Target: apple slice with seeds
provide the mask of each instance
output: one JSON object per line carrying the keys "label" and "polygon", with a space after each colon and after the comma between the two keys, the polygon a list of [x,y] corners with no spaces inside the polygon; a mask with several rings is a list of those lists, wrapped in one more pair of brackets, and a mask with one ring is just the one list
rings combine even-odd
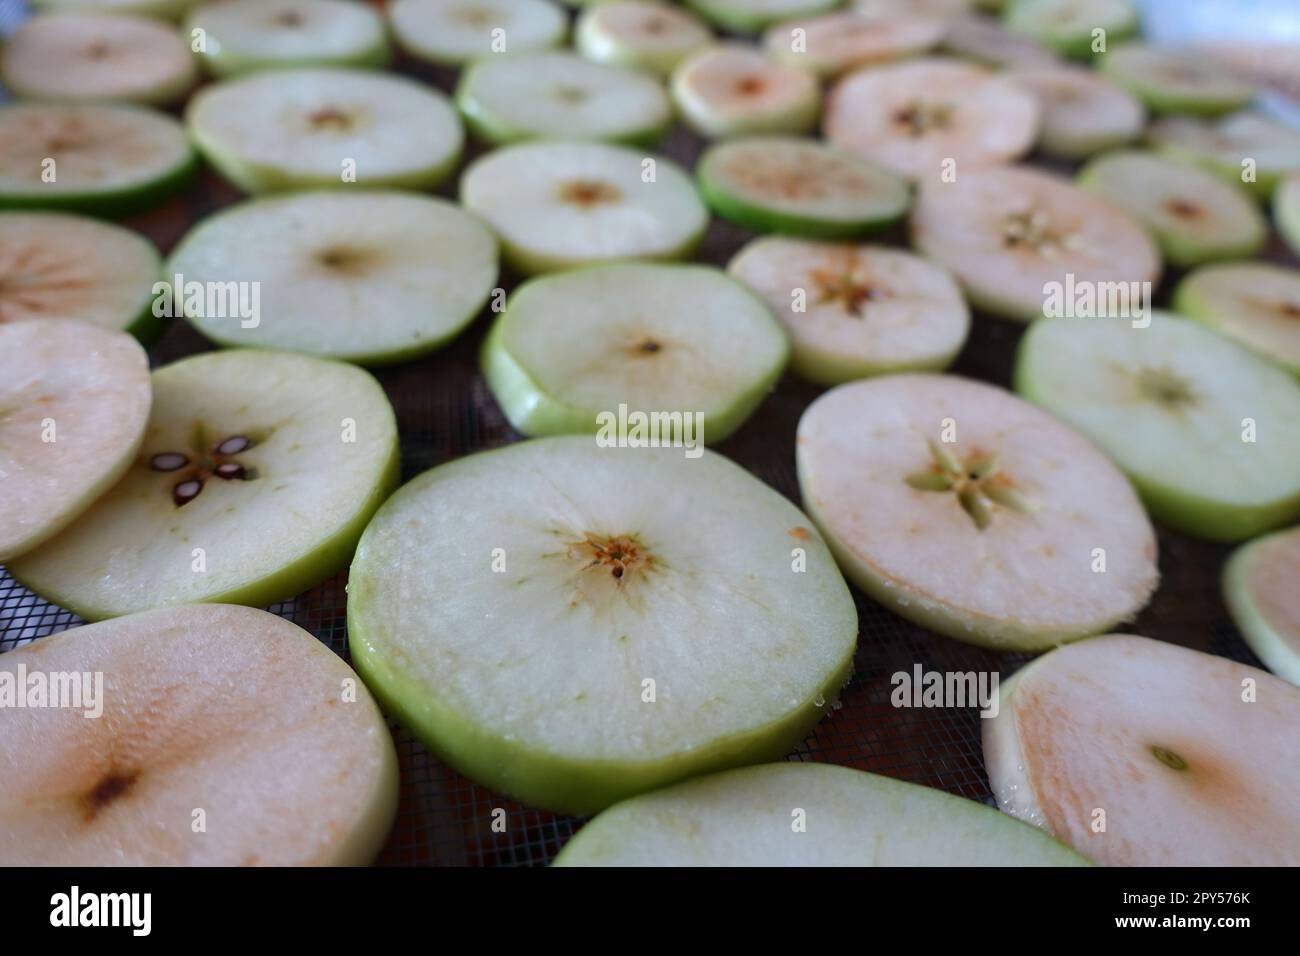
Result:
{"label": "apple slice with seeds", "polygon": [[235,350],[200,354],[160,368],[152,374],[153,410],[139,455],[121,480],[63,532],[9,565],[10,574],[34,592],[91,620],[158,607],[197,602],[227,602],[262,606],[294,596],[345,565],[365,525],[396,482],[398,462],[395,417],[380,385],[366,372],[342,363],[272,351]]}
{"label": "apple slice with seeds", "polygon": [[1300,528],[1292,528],[1254,540],[1235,551],[1225,566],[1222,585],[1225,602],[1234,620],[1250,647],[1272,672],[1293,684],[1300,685],[1300,593],[1295,586],[1300,577]]}
{"label": "apple slice with seeds", "polygon": [[820,77],[832,77],[856,68],[901,59],[920,54],[936,47],[945,35],[946,27],[941,19],[916,16],[873,21],[851,11],[783,22],[772,26],[764,33],[763,45],[771,56],[790,65],[810,70]]}
{"label": "apple slice with seeds", "polygon": [[[796,458],[803,501],[850,579],[889,609],[942,635],[1001,650],[1036,651],[1103,631],[1135,615],[1148,601],[1158,581],[1155,534],[1125,476],[1080,433],[1000,388],[954,376],[896,375],[838,386],[805,410],[797,431]],[[1104,556],[1104,573],[1097,571],[1099,550]]]}
{"label": "apple slice with seeds", "polygon": [[1036,140],[1040,113],[1036,97],[1013,82],[982,67],[942,58],[923,58],[896,64],[859,70],[841,79],[829,95],[823,126],[828,141],[881,164],[912,180],[939,180],[947,164],[955,162],[959,179],[978,167],[1007,163],[1028,152]]}
{"label": "apple slice with seeds", "polygon": [[483,218],[501,239],[503,256],[517,271],[527,274],[613,260],[636,258],[672,259],[685,257],[695,247],[707,226],[708,214],[689,175],[669,159],[626,148],[602,143],[545,141],[512,145],[481,157],[464,172],[460,186],[460,198],[467,209]]}
{"label": "apple slice with seeds", "polygon": [[688,11],[669,4],[639,0],[610,0],[587,6],[577,19],[574,36],[575,46],[582,55],[592,61],[641,70],[665,77],[684,59],[712,42],[712,33],[699,19]]}
{"label": "apple slice with seeds", "polygon": [[553,48],[563,44],[568,22],[562,9],[546,0],[397,0],[387,6],[388,17],[397,45],[414,58],[443,66],[457,66],[481,57],[499,53],[515,54]]}
{"label": "apple slice with seeds", "polygon": [[226,346],[253,346],[301,352],[366,364],[384,364],[407,360],[434,350],[459,333],[481,311],[498,279],[496,239],[480,221],[448,201],[405,193],[371,190],[356,192],[328,190],[269,197],[238,204],[200,222],[181,242],[168,261],[167,275],[208,284],[259,282],[261,320],[254,325],[231,315],[205,315],[203,309],[187,311],[186,319],[210,340]]}
{"label": "apple slice with seeds", "polygon": [[[398,766],[392,738],[374,702],[348,665],[306,631],[275,615],[245,607],[192,605],[144,613],[70,630],[0,656],[0,672],[21,680],[20,674],[96,675],[102,718],[85,719],[91,707],[0,708],[0,863],[11,866],[217,866],[366,865],[378,854],[391,828],[398,802]],[[199,809],[204,827],[196,832]]]}
{"label": "apple slice with seeds", "polygon": [[1276,191],[1273,206],[1275,223],[1280,234],[1296,255],[1300,257],[1300,171],[1281,182]]}
{"label": "apple slice with seeds", "polygon": [[206,86],[191,100],[185,115],[193,140],[208,160],[228,181],[247,193],[318,187],[360,186],[429,189],[439,185],[455,167],[463,144],[463,128],[455,109],[443,94],[411,79],[378,72],[337,68],[305,68],[259,72]]}
{"label": "apple slice with seeds", "polygon": [[[1174,158],[1194,163],[1214,172],[1230,183],[1245,188],[1262,201],[1267,201],[1283,178],[1292,173],[1300,176],[1300,132],[1256,113],[1243,111],[1215,120],[1201,120],[1189,117],[1165,117],[1154,122],[1147,131],[1147,137],[1153,148]],[[1247,177],[1247,168],[1253,176]]]}
{"label": "apple slice with seeds", "polygon": [[941,370],[953,362],[965,341],[971,320],[959,287],[944,269],[919,257],[881,246],[839,244],[773,237],[755,239],[740,250],[727,268],[731,274],[763,296],[786,328],[792,343],[792,368],[799,375],[825,386],[860,378],[901,371]]}
{"label": "apple slice with seeds", "polygon": [[673,100],[683,121],[701,136],[712,138],[765,133],[805,133],[815,125],[820,104],[820,91],[815,77],[805,70],[783,64],[752,48],[734,43],[723,43],[703,49],[682,61],[672,75],[670,87]]}
{"label": "apple slice with seeds", "polygon": [[1204,57],[1175,49],[1159,48],[1138,44],[1125,44],[1098,55],[1096,61],[1102,73],[1137,96],[1154,114],[1179,113],[1204,116],[1217,116],[1246,107],[1256,95],[1254,88]]}
{"label": "apple slice with seeds", "polygon": [[1024,35],[1010,32],[996,21],[984,16],[955,16],[946,22],[947,28],[943,45],[944,51],[954,56],[988,66],[1007,69],[1060,67],[1064,62],[1048,48]]}
{"label": "apple slice with seeds", "polygon": [[[978,803],[931,788],[831,764],[789,762],[724,771],[618,803],[583,826],[556,858],[555,866],[670,866],[675,867],[770,866],[1084,866],[1089,861],[1038,831]],[[804,832],[792,831],[791,822],[797,810],[808,825]]]}
{"label": "apple slice with seeds", "polygon": [[1213,264],[1195,270],[1180,283],[1173,297],[1174,308],[1179,312],[1223,334],[1300,377],[1300,272],[1263,262]]}
{"label": "apple slice with seeds", "polygon": [[1003,22],[1009,30],[1029,36],[1067,57],[1087,60],[1093,55],[1094,31],[1102,30],[1107,48],[1137,34],[1140,26],[1137,11],[1129,0],[1010,0],[1003,15]]}
{"label": "apple slice with seeds", "polygon": [[796,506],[736,465],[712,452],[688,459],[681,448],[599,447],[589,435],[524,441],[436,467],[407,484],[375,515],[349,572],[348,631],[352,661],[386,709],[442,759],[473,780],[532,806],[568,813],[592,813],[631,795],[712,770],[779,758],[791,751],[834,701],[851,668],[858,625],[854,602],[825,545]]}
{"label": "apple slice with seeds", "polygon": [[983,723],[983,749],[992,789],[1002,810],[1038,826],[1096,862],[1112,866],[1300,866],[1300,806],[1291,796],[1300,788],[1300,690],[1258,669],[1182,647],[1132,635],[1109,635],[1062,647],[1025,666],[1001,687],[1002,704],[996,717]]}
{"label": "apple slice with seeds", "polygon": [[1021,340],[1015,372],[1016,390],[1089,436],[1129,475],[1154,519],[1184,533],[1213,540],[1240,541],[1300,517],[1300,385],[1287,373],[1197,323],[1156,312],[1144,328],[1125,321],[1056,317],[1036,322]]}
{"label": "apple slice with seeds", "polygon": [[1131,142],[1141,135],[1146,122],[1146,113],[1142,103],[1125,90],[1088,69],[1075,66],[1019,68],[1011,73],[1015,81],[1032,92],[1038,100],[1043,115],[1037,147],[1048,155],[1064,159],[1082,159],[1104,150]]}
{"label": "apple slice with seeds", "polygon": [[735,33],[752,34],[759,32],[771,24],[796,17],[807,16],[830,11],[841,4],[844,0],[686,0],[688,4],[708,20],[719,27]]}
{"label": "apple slice with seeds", "polygon": [[118,332],[70,320],[48,318],[0,323],[0,470],[4,493],[0,498],[0,563],[5,563],[35,548],[72,522],[127,471],[143,438],[151,401],[147,357],[135,339]]}

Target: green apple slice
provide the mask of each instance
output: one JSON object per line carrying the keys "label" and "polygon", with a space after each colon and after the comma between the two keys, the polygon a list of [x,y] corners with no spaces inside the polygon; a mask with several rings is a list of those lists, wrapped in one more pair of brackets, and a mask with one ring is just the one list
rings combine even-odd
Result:
{"label": "green apple slice", "polygon": [[954,17],[947,21],[943,49],[951,55],[992,67],[1011,69],[1028,68],[1050,68],[1062,66],[1062,60],[1046,47],[1025,35],[1009,32],[996,21],[984,16],[968,15]]}
{"label": "green apple slice", "polygon": [[307,353],[366,364],[388,364],[431,352],[458,334],[482,309],[497,281],[496,239],[480,221],[446,200],[390,191],[351,192],[331,190],[264,198],[235,205],[199,223],[182,241],[168,262],[167,275],[172,283],[258,283],[260,290],[259,315],[251,319],[229,314],[207,315],[205,301],[184,309],[188,321],[209,339],[222,345],[260,347]]}
{"label": "green apple slice", "polygon": [[1047,155],[1067,160],[1082,159],[1104,150],[1130,143],[1141,135],[1146,122],[1145,108],[1134,96],[1091,70],[1074,66],[1019,68],[1012,73],[1016,82],[1031,91],[1038,100],[1043,115],[1037,147]]}
{"label": "green apple slice", "polygon": [[617,414],[622,405],[634,412],[696,416],[695,441],[721,442],[749,416],[778,380],[788,358],[787,340],[765,304],[742,285],[716,269],[692,265],[628,263],[597,266],[532,280],[516,291],[485,342],[482,363],[486,380],[514,428],[528,435],[599,432],[602,413]]}
{"label": "green apple slice", "polygon": [[440,65],[457,66],[477,58],[494,54],[513,54],[553,48],[563,44],[568,22],[562,9],[547,0],[397,0],[388,6],[388,17],[397,45],[414,58]]}
{"label": "green apple slice", "polygon": [[1044,834],[976,802],[927,787],[837,765],[791,762],[730,770],[693,780],[619,803],[583,826],[556,858],[555,866],[789,867],[828,866],[1086,866],[1088,861]]}
{"label": "green apple slice", "polygon": [[936,47],[945,35],[946,27],[941,19],[921,16],[871,20],[851,11],[783,22],[768,28],[763,37],[763,45],[774,58],[811,71],[823,78],[836,76],[851,69],[915,56]]}
{"label": "green apple slice", "polygon": [[670,87],[673,100],[683,121],[699,135],[710,138],[769,133],[805,133],[815,126],[820,105],[820,92],[816,79],[810,72],[784,64],[750,47],[734,43],[722,43],[703,49],[682,61],[672,75]]}
{"label": "green apple slice", "polygon": [[166,114],[134,106],[14,103],[0,106],[0,209],[29,208],[65,209],[117,216],[155,206],[190,182],[198,161],[181,125]]}
{"label": "green apple slice", "polygon": [[1300,132],[1255,113],[1242,111],[1216,120],[1200,120],[1188,117],[1166,117],[1152,123],[1146,135],[1154,148],[1172,157],[1201,165],[1231,183],[1245,188],[1262,201],[1267,201],[1283,178],[1292,173],[1300,174]]}
{"label": "green apple slice", "polygon": [[529,440],[433,468],[398,491],[368,526],[349,574],[348,633],[353,663],[382,704],[442,759],[470,778],[532,806],[570,813],[591,813],[629,796],[697,774],[786,755],[820,718],[849,674],[857,631],[855,603],[823,542],[796,506],[730,461],[711,452],[689,459],[681,448],[599,447],[588,435]]}
{"label": "green apple slice", "polygon": [[1300,866],[1300,807],[1292,797],[1300,785],[1300,690],[1260,670],[1183,647],[1132,635],[1108,635],[1057,649],[1022,668],[1001,689],[1002,704],[996,717],[984,722],[984,759],[999,807],[1011,815],[1034,824],[1100,864],[1114,866]]}
{"label": "green apple slice", "polygon": [[844,238],[874,234],[905,217],[911,198],[908,184],[892,173],[853,154],[814,141],[792,137],[758,136],[725,141],[707,150],[697,163],[697,174],[706,202],[722,217],[750,229],[819,238]]}
{"label": "green apple slice", "polygon": [[161,368],[152,374],[153,409],[140,453],[123,478],[66,530],[8,566],[12,575],[31,590],[89,620],[198,601],[263,605],[294,596],[346,564],[365,525],[396,482],[398,461],[395,417],[381,387],[367,372],[341,363],[287,353],[239,350],[201,354]]}
{"label": "green apple slice", "polygon": [[1274,217],[1277,228],[1282,237],[1296,255],[1300,257],[1300,171],[1283,181],[1276,190],[1273,207]]}
{"label": "green apple slice", "polygon": [[1154,114],[1180,113],[1204,116],[1217,116],[1246,107],[1256,95],[1254,88],[1204,57],[1183,51],[1135,44],[1124,44],[1097,56],[1097,63],[1103,74],[1138,97]]}
{"label": "green apple slice", "polygon": [[840,5],[844,0],[687,0],[688,4],[715,25],[732,32],[753,34],[759,32],[771,24],[797,17],[813,15],[830,11]]}
{"label": "green apple slice", "polygon": [[959,287],[946,271],[922,258],[881,246],[838,244],[767,236],[750,242],[737,253],[727,268],[731,274],[763,296],[787,330],[792,344],[792,369],[817,384],[832,385],[859,378],[895,372],[941,370],[954,361],[967,336],[971,319]]}
{"label": "green apple slice", "polygon": [[77,707],[0,708],[0,860],[8,866],[216,866],[365,865],[380,852],[395,817],[398,799],[398,766],[394,744],[374,701],[348,665],[306,631],[275,615],[245,607],[190,605],[72,629],[0,656],[0,671],[14,681],[30,681],[37,673],[88,682],[88,692]]}
{"label": "green apple slice", "polygon": [[457,113],[444,94],[411,79],[370,71],[335,68],[299,68],[256,73],[207,86],[192,99],[185,114],[194,142],[210,163],[229,181],[247,193],[356,184],[360,186],[430,189],[442,182],[456,165],[463,143],[463,129]]}
{"label": "green apple slice", "polygon": [[1003,15],[1003,23],[1013,32],[1028,35],[1065,56],[1077,59],[1089,59],[1094,53],[1094,31],[1101,30],[1107,48],[1137,34],[1140,26],[1137,12],[1130,0],[1011,0]]}
{"label": "green apple slice", "polygon": [[227,76],[261,69],[321,65],[350,66],[383,66],[390,58],[385,26],[379,14],[366,5],[340,0],[226,0],[220,3],[209,3],[192,12],[186,20],[185,34],[192,37],[201,30],[204,42],[201,57],[206,70],[216,76]]}
{"label": "green apple slice", "polygon": [[912,242],[923,253],[955,273],[973,307],[1017,322],[1041,318],[1049,301],[1048,287],[1105,289],[1107,283],[1119,283],[1135,292],[1127,301],[1149,307],[1149,291],[1144,284],[1157,281],[1162,267],[1158,249],[1143,227],[1126,212],[1056,176],[1024,167],[982,169],[961,173],[949,184],[935,179],[922,183],[911,217]]}
{"label": "green apple slice", "polygon": [[1200,169],[1136,150],[1112,152],[1092,161],[1079,172],[1078,181],[1083,188],[1099,194],[1138,219],[1154,236],[1166,261],[1181,268],[1190,268],[1210,261],[1251,257],[1261,251],[1268,239],[1268,223],[1248,196],[1241,190]]}
{"label": "green apple slice", "polygon": [[462,176],[459,193],[464,206],[488,222],[502,242],[502,254],[513,268],[525,275],[583,264],[630,258],[668,259],[683,258],[693,250],[707,226],[708,213],[689,175],[669,159],[619,146],[592,142],[548,142],[523,143],[494,151],[473,163]]}
{"label": "green apple slice", "polygon": [[161,276],[161,260],[155,247],[144,236],[112,224],[67,213],[0,213],[0,324],[31,319],[64,318],[131,333],[148,345],[161,329],[161,320],[153,315],[154,286]]}
{"label": "green apple slice", "polygon": [[545,51],[486,57],[475,62],[462,75],[456,94],[456,103],[471,129],[488,143],[504,143],[527,139],[606,140],[651,146],[664,135],[672,121],[672,106],[660,82],[639,72],[592,62],[568,52]]}
{"label": "green apple slice", "polygon": [[1036,141],[1040,110],[1035,96],[1017,84],[982,67],[942,58],[926,58],[856,71],[838,82],[829,96],[822,128],[828,140],[913,180],[939,181],[946,168],[954,163],[959,181],[978,167],[1007,163],[1028,152]]}
{"label": "green apple slice", "polygon": [[1177,311],[1223,334],[1300,377],[1300,271],[1260,262],[1210,264],[1193,272],[1179,284],[1172,303]]}
{"label": "green apple slice", "polygon": [[[823,395],[804,412],[797,431],[796,458],[803,503],[825,536],[848,577],[874,599],[904,617],[947,637],[1000,650],[1037,651],[1106,630],[1136,614],[1150,599],[1158,579],[1155,534],[1126,478],[1087,439],[1041,410],[996,387],[955,376],[897,375],[842,385]],[[1100,550],[1105,573],[1097,571]]]}
{"label": "green apple slice", "polygon": [[196,4],[200,0],[29,0],[29,5],[40,10],[59,12],[67,11],[88,12],[117,15],[134,15],[172,21],[178,20],[185,12]]}
{"label": "green apple slice", "polygon": [[1283,371],[1197,323],[1157,312],[1143,328],[1129,322],[1088,318],[1053,318],[1034,323],[1021,342],[1015,373],[1016,390],[1087,434],[1129,475],[1155,519],[1179,531],[1212,540],[1239,541],[1296,519],[1300,509],[1300,384]]}
{"label": "green apple slice", "polygon": [[711,42],[713,34],[698,18],[685,9],[648,0],[607,0],[587,7],[578,17],[574,34],[575,46],[582,55],[595,62],[641,70],[666,77],[682,60]]}
{"label": "green apple slice", "polygon": [[1300,685],[1300,593],[1295,586],[1300,577],[1300,528],[1293,528],[1252,541],[1235,551],[1225,567],[1223,578],[1223,595],[1232,617],[1253,651],[1272,672],[1293,684]]}
{"label": "green apple slice", "polygon": [[0,499],[0,564],[33,549],[68,525],[126,472],[139,448],[149,416],[151,398],[147,357],[137,342],[122,333],[74,321],[47,319],[0,323],[0,471],[4,492]]}

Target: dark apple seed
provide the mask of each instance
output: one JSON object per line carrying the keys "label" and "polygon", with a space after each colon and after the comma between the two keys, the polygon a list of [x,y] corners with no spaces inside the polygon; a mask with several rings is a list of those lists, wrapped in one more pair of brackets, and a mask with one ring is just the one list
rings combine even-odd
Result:
{"label": "dark apple seed", "polygon": [[180,453],[169,452],[156,454],[150,459],[150,467],[154,470],[162,472],[169,472],[177,470],[188,463],[188,458]]}
{"label": "dark apple seed", "polygon": [[236,462],[227,462],[216,467],[214,474],[218,477],[227,480],[232,480],[243,479],[245,476],[245,470],[243,466]]}
{"label": "dark apple seed", "polygon": [[195,498],[202,491],[203,483],[200,479],[190,479],[179,483],[173,488],[173,501],[179,508]]}
{"label": "dark apple seed", "polygon": [[228,438],[219,443],[215,449],[215,453],[224,456],[234,455],[242,452],[248,449],[251,445],[251,441],[246,437],[241,435],[237,435]]}

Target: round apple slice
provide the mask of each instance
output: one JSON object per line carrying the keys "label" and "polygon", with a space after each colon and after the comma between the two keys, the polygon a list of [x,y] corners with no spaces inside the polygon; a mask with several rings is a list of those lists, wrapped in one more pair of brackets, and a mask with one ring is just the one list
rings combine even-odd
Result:
{"label": "round apple slice", "polygon": [[567,52],[548,51],[488,57],[475,62],[463,73],[456,93],[456,103],[472,130],[484,141],[499,143],[536,138],[585,140],[596,139],[651,145],[663,136],[672,120],[672,106],[659,81],[634,71],[592,62]]}
{"label": "round apple slice", "polygon": [[726,43],[705,48],[682,61],[673,73],[670,86],[673,99],[684,122],[700,135],[709,138],[765,133],[805,133],[815,125],[820,103],[820,93],[816,79],[811,73],[781,63],[752,48],[733,43]]}
{"label": "round apple slice", "polygon": [[151,401],[147,356],[135,340],[118,332],[68,320],[44,319],[0,324],[0,471],[4,492],[0,497],[0,563],[5,563],[43,543],[75,519],[126,472],[143,438]]}
{"label": "round apple slice", "polygon": [[349,574],[348,633],[353,662],[382,704],[444,760],[472,779],[532,806],[570,813],[592,813],[628,796],[705,772],[787,755],[820,718],[850,673],[857,630],[855,603],[824,544],[795,505],[720,455],[686,456],[681,448],[600,447],[589,437],[567,436],[522,442],[436,467],[406,485],[380,510],[364,535]]}
{"label": "round apple slice", "polygon": [[1129,0],[1012,0],[1004,15],[1004,24],[1013,32],[1027,35],[1065,56],[1078,59],[1089,59],[1093,53],[1094,31],[1102,30],[1107,48],[1137,34],[1140,25],[1137,11]]}
{"label": "round apple slice", "polygon": [[711,42],[713,34],[700,20],[688,11],[665,3],[648,2],[644,0],[610,0],[587,7],[578,17],[574,37],[575,46],[582,55],[596,62],[642,70],[665,77],[685,58]]}
{"label": "round apple slice", "polygon": [[1300,257],[1300,171],[1282,182],[1276,190],[1273,207],[1275,223],[1280,234],[1296,255]]}
{"label": "round apple slice", "polygon": [[1038,100],[1043,115],[1037,147],[1047,154],[1062,159],[1081,159],[1110,148],[1128,143],[1141,136],[1146,120],[1145,108],[1131,94],[1088,69],[1072,66],[1017,69],[1011,74],[1015,81],[1032,92]]}
{"label": "round apple slice", "polygon": [[528,274],[611,260],[635,258],[671,259],[684,257],[695,247],[707,226],[708,214],[689,175],[670,160],[619,146],[587,142],[534,142],[499,149],[475,161],[462,176],[459,193],[464,206],[487,221],[501,239],[503,255],[517,271]]}
{"label": "round apple slice", "polygon": [[955,56],[991,67],[1011,69],[1022,68],[1049,68],[1062,66],[1062,61],[1048,48],[1024,35],[1010,32],[996,21],[983,16],[969,15],[952,17],[948,22],[942,49]]}
{"label": "round apple slice", "polygon": [[170,281],[224,287],[230,283],[258,283],[259,315],[206,314],[206,300],[190,303],[178,295],[188,321],[210,340],[226,346],[253,346],[308,353],[366,364],[387,364],[431,352],[461,331],[481,310],[497,281],[496,239],[480,221],[446,200],[396,192],[331,190],[301,193],[244,202],[207,219],[186,235],[167,263]]}
{"label": "round apple slice", "polygon": [[123,478],[65,531],[8,565],[12,576],[41,596],[92,620],[158,607],[205,601],[263,605],[291,597],[321,581],[347,562],[366,523],[396,482],[398,461],[395,417],[381,387],[368,373],[346,364],[287,353],[240,350],[201,354],[163,367],[152,374],[153,410],[140,452]]}
{"label": "round apple slice", "polygon": [[456,66],[489,54],[513,54],[553,48],[562,44],[567,28],[566,17],[560,8],[547,0],[398,0],[388,6],[388,15],[396,43],[412,57],[439,65]]}
{"label": "round apple slice", "polygon": [[1268,223],[1243,191],[1204,171],[1148,153],[1120,150],[1092,160],[1077,176],[1080,186],[1100,195],[1132,214],[1153,234],[1165,259],[1177,267],[1188,268],[1215,260],[1245,258],[1258,254],[1268,240]]}
{"label": "round apple slice", "polygon": [[1132,635],[1108,635],[1058,649],[1025,666],[1001,687],[1002,705],[996,717],[984,723],[984,757],[1000,809],[1039,827],[1100,864],[1115,866],[1300,866],[1300,807],[1292,797],[1300,785],[1300,690],[1260,670],[1183,647]]}
{"label": "round apple slice", "polygon": [[764,33],[763,44],[771,56],[793,66],[810,70],[821,77],[832,77],[858,67],[901,59],[922,53],[938,45],[947,31],[943,21],[937,18],[913,17],[872,20],[851,12],[846,12],[784,22],[772,26]]}
{"label": "round apple slice", "polygon": [[1220,119],[1208,121],[1185,117],[1166,117],[1153,123],[1146,134],[1154,148],[1175,158],[1196,163],[1217,174],[1232,184],[1243,187],[1262,200],[1267,200],[1284,177],[1292,173],[1300,175],[1300,132],[1255,113],[1239,112]]}
{"label": "round apple slice", "polygon": [[1300,592],[1296,588],[1296,581],[1300,579],[1300,528],[1291,528],[1250,542],[1233,553],[1224,570],[1223,583],[1224,598],[1234,620],[1249,645],[1264,664],[1278,676],[1300,686]]}
{"label": "round apple slice", "polygon": [[0,673],[71,677],[75,706],[0,709],[0,861],[9,866],[216,866],[365,865],[377,855],[393,823],[398,802],[398,765],[391,736],[372,698],[348,665],[307,632],[280,617],[245,607],[193,605],[145,613],[66,631],[0,657]]}
{"label": "round apple slice", "polygon": [[1185,278],[1175,292],[1173,303],[1177,311],[1202,323],[1300,376],[1300,272],[1266,263],[1217,263],[1198,269]]}
{"label": "round apple slice", "polygon": [[233,184],[247,193],[353,184],[369,187],[428,189],[440,184],[453,169],[463,145],[463,128],[453,107],[442,93],[409,79],[375,72],[337,68],[305,68],[260,72],[214,84],[201,90],[191,101],[185,115],[196,145],[214,167]]}
{"label": "round apple slice", "polygon": [[383,21],[379,14],[365,5],[339,0],[229,0],[207,4],[192,12],[186,21],[185,34],[192,37],[201,30],[205,48],[200,51],[205,68],[215,76],[226,76],[260,69],[318,65],[354,66],[382,66],[389,60],[389,49]]}
{"label": "round apple slice", "polygon": [[132,106],[17,103],[0,107],[0,208],[57,208],[114,215],[137,211],[158,204],[188,183],[196,167],[196,157],[179,122],[162,113]]}
{"label": "round apple slice", "polygon": [[181,100],[198,80],[198,65],[187,43],[172,26],[142,17],[67,14],[38,15],[24,22],[0,51],[0,78],[16,96],[77,101],[121,100],[162,106]]}
{"label": "round apple slice", "polygon": [[947,272],[924,259],[881,246],[837,244],[771,237],[754,240],[740,250],[727,268],[731,274],[763,296],[788,331],[792,345],[792,369],[800,375],[819,384],[832,385],[859,378],[900,371],[940,370],[953,363],[966,338],[971,320],[959,287]]}
{"label": "round apple slice", "polygon": [[[1019,823],[989,807],[934,789],[836,765],[790,762],[724,771],[631,799],[610,808],[585,825],[556,858],[556,866],[668,866],[679,867],[758,866],[1084,866],[1088,861],[1030,826]],[[797,817],[807,822],[807,830],[795,831],[790,824]]]}
{"label": "round apple slice", "polygon": [[839,386],[814,402],[803,414],[797,432],[796,459],[804,505],[822,530],[846,574],[870,596],[902,616],[947,637],[1000,650],[1037,651],[1106,630],[1136,614],[1148,601],[1157,583],[1155,534],[1134,492],[1118,469],[1082,436],[1039,409],[996,387],[952,376],[898,375]]}
{"label": "round apple slice", "polygon": [[821,238],[840,238],[869,235],[883,230],[906,215],[911,193],[907,183],[892,173],[853,154],[810,140],[791,137],[761,136],[726,141],[707,150],[697,163],[697,175],[707,203],[722,217],[750,229]]}
{"label": "round apple slice", "polygon": [[486,340],[481,361],[488,384],[514,427],[528,435],[599,432],[603,413],[617,414],[624,405],[631,413],[677,415],[695,442],[720,442],[739,426],[761,402],[783,370],[789,353],[785,337],[766,306],[746,288],[716,269],[691,265],[611,264],[535,279],[517,290]]}
{"label": "round apple slice", "polygon": [[154,287],[162,272],[159,254],[149,241],[133,231],[101,221],[66,213],[0,213],[0,324],[25,320],[58,318],[80,321],[118,331],[128,331],[147,344],[160,332],[161,320],[153,315]]}
{"label": "round apple slice", "polygon": [[797,17],[817,14],[829,11],[840,5],[844,0],[687,0],[688,4],[710,21],[720,27],[732,32],[754,34],[774,23]]}
{"label": "round apple slice", "polygon": [[81,11],[117,15],[135,15],[166,20],[177,20],[190,8],[197,4],[198,0],[29,0],[29,5],[40,10],[59,11]]}
{"label": "round apple slice", "polygon": [[831,142],[881,164],[912,180],[939,180],[946,166],[955,162],[959,180],[978,167],[1007,163],[1031,150],[1037,135],[1040,109],[1034,96],[1013,82],[982,67],[939,58],[929,58],[861,70],[842,79],[831,91],[823,124],[825,135]]}
{"label": "round apple slice", "polygon": [[1133,310],[1149,308],[1149,285],[1159,279],[1161,264],[1158,249],[1141,225],[1124,211],[1058,177],[1027,168],[973,170],[959,173],[955,182],[945,183],[935,178],[922,183],[911,218],[912,241],[917,248],[955,273],[974,307],[1014,321],[1028,321],[1041,317],[1050,302],[1049,287],[1095,290],[1100,297],[1108,288],[1126,291],[1122,307]]}
{"label": "round apple slice", "polygon": [[1153,113],[1181,113],[1205,116],[1215,116],[1241,109],[1250,103],[1255,94],[1254,88],[1204,57],[1173,49],[1158,48],[1137,44],[1126,44],[1097,56],[1098,65],[1103,74],[1138,97]]}
{"label": "round apple slice", "polygon": [[1034,323],[1021,342],[1015,373],[1016,390],[1091,437],[1130,476],[1155,520],[1197,537],[1237,542],[1300,517],[1300,385],[1287,373],[1197,323],[1157,312],[1146,326],[1088,318],[1053,318]]}

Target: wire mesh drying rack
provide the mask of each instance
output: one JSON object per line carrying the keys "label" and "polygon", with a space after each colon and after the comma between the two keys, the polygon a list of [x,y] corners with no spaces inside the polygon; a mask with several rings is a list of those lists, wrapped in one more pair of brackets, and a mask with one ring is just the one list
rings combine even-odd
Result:
{"label": "wire mesh drying rack", "polygon": [[[1026,655],[1000,654],[939,637],[889,612],[855,591],[861,623],[854,676],[838,703],[788,759],[830,762],[893,776],[993,805],[981,750],[980,719],[974,708],[893,708],[890,675],[920,665],[928,671],[1000,671],[1004,678],[1028,659]],[[473,783],[436,759],[399,727],[393,727],[401,769],[401,795],[397,821],[378,863],[392,865],[538,865],[548,863],[583,821],[530,808]],[[428,358],[375,372],[397,412],[404,480],[459,456],[519,440],[488,392],[477,366],[477,350],[490,320],[482,315],[456,342]],[[1260,666],[1232,624],[1219,593],[1218,576],[1229,549],[1160,530],[1161,586],[1153,601],[1127,630]],[[798,504],[793,437],[800,414],[822,389],[787,375],[750,420],[717,449]],[[0,567],[0,653],[82,623],[75,616],[22,588]],[[125,223],[153,239],[166,254],[193,222],[240,197],[207,170],[183,196]],[[347,659],[345,571],[307,592],[268,608],[310,632]],[[968,342],[952,372],[1009,387],[1012,361],[1021,329],[1013,324],[976,315]],[[212,347],[183,322],[172,322],[150,354],[154,367]],[[697,259],[723,265],[751,233],[714,219]],[[660,152],[692,167],[703,143],[679,127],[660,145]],[[449,91],[455,74],[400,61],[395,68]],[[21,15],[21,4],[0,0],[0,33]],[[506,811],[505,832],[493,832],[493,810]],[[1286,257],[1275,239],[1272,258]]]}

